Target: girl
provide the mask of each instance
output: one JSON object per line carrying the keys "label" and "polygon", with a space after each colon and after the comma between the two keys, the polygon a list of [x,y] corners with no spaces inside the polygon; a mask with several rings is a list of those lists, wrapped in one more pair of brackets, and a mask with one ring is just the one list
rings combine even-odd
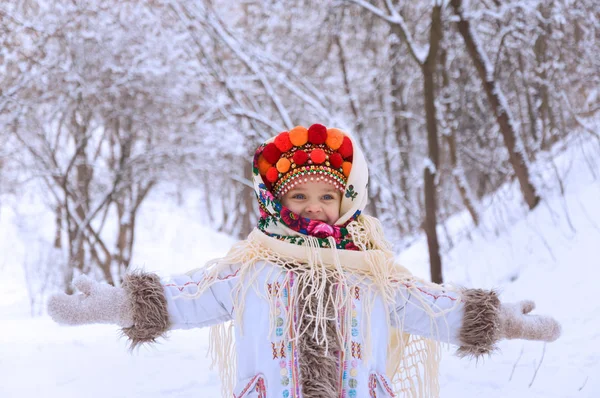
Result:
{"label": "girl", "polygon": [[560,336],[560,325],[552,318],[528,314],[535,306],[529,301],[511,305],[501,304],[495,292],[476,289],[460,289],[432,284],[412,276],[407,269],[397,264],[377,220],[361,213],[366,204],[368,172],[364,156],[354,139],[344,131],[316,124],[307,129],[300,126],[278,135],[259,147],[254,156],[254,185],[260,208],[260,218],[256,229],[243,241],[235,245],[227,255],[185,275],[163,281],[155,274],[133,273],[126,275],[122,289],[97,283],[82,275],[73,283],[83,294],[72,296],[62,294],[51,297],[48,310],[53,319],[62,324],[109,323],[121,325],[132,346],[152,342],[172,329],[211,326],[210,349],[222,377],[223,396],[246,397],[320,398],[347,397],[438,397],[438,368],[441,342],[458,345],[458,355],[478,357],[493,352],[497,341],[504,338],[554,341]]}

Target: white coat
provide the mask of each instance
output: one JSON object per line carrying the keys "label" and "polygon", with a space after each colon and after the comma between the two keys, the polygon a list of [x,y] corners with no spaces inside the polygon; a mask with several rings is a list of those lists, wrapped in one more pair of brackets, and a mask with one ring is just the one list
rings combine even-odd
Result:
{"label": "white coat", "polygon": [[[287,287],[280,285],[286,274],[271,272],[273,265],[265,264],[258,276],[255,286],[259,286],[262,297],[253,289],[248,289],[242,316],[242,328],[236,327],[237,375],[234,397],[287,398],[302,398],[301,386],[298,380],[297,351],[283,327],[286,323],[286,299],[288,292],[283,292],[281,302],[277,304],[276,317],[270,318],[269,302],[264,298],[270,289]],[[388,332],[385,307],[381,298],[376,297],[370,319],[372,353],[366,361],[361,352],[363,334],[358,331],[363,322],[361,303],[364,298],[359,287],[353,299],[352,340],[351,350],[340,370],[339,381],[342,385],[342,398],[371,397],[394,397],[386,372]],[[183,292],[193,294],[204,277],[202,270],[175,277],[163,283],[168,306],[171,329],[185,329],[208,326],[233,320],[232,291],[237,283],[244,283],[238,275],[236,266],[232,266],[230,271],[221,275],[203,294],[192,299],[181,297]],[[395,308],[391,309],[399,314],[405,332],[427,337],[435,337],[443,342],[459,344],[459,333],[465,308],[460,304],[456,305],[457,293],[432,293],[423,288],[418,288],[425,303],[435,312],[454,308],[444,316],[432,318],[423,311],[421,302],[405,292],[398,292]]]}

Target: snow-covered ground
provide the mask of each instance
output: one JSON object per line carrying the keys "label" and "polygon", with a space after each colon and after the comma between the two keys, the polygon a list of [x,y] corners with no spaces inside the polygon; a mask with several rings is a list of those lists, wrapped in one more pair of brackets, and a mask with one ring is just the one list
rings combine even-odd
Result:
{"label": "snow-covered ground", "polygon": [[[555,170],[549,160],[539,159],[535,166],[537,182],[544,199],[535,211],[526,213],[514,183],[482,202],[483,224],[475,230],[465,214],[454,216],[440,232],[449,250],[444,254],[445,280],[471,287],[499,288],[504,301],[535,299],[538,312],[551,314],[563,323],[563,336],[553,344],[518,341],[502,341],[496,355],[477,363],[452,356],[453,348],[449,348],[442,361],[441,376],[441,398],[472,397],[503,398],[600,397],[600,302],[597,297],[600,268],[600,148],[595,141],[573,140],[568,150],[555,159]],[[219,397],[219,381],[206,356],[207,330],[173,331],[169,339],[130,354],[116,328],[107,326],[63,327],[54,324],[45,316],[31,317],[25,278],[21,264],[34,258],[42,242],[50,237],[53,220],[33,198],[21,197],[16,212],[10,208],[16,203],[4,203],[0,211],[0,397],[100,398],[119,397]],[[177,207],[159,198],[149,198],[139,218],[135,263],[140,267],[166,275],[198,267],[206,260],[224,253],[233,241],[228,238],[211,232],[200,225],[200,209],[193,205]],[[420,240],[398,256],[400,261],[418,275],[428,277],[426,241]],[[564,192],[560,191],[555,175],[561,176]]]}

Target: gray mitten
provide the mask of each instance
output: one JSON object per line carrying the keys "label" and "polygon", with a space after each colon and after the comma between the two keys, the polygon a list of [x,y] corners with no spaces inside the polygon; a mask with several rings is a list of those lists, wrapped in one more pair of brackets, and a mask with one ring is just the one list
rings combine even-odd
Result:
{"label": "gray mitten", "polygon": [[553,318],[548,316],[534,315],[529,314],[535,307],[535,303],[529,300],[525,300],[517,303],[500,304],[499,321],[499,333],[501,338],[535,340],[551,342],[559,338],[561,334],[561,324]]}
{"label": "gray mitten", "polygon": [[70,325],[77,325],[97,323],[114,324],[124,327],[130,327],[134,324],[133,311],[126,292],[124,288],[117,288],[104,283],[98,283],[84,274],[74,279],[73,284],[81,293],[73,295],[59,294],[52,295],[48,302],[48,313],[56,323]]}

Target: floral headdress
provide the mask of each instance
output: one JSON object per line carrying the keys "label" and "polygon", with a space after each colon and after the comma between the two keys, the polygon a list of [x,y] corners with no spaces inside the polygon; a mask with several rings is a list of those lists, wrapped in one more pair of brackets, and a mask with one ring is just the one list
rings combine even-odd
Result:
{"label": "floral headdress", "polygon": [[320,124],[314,124],[307,129],[302,126],[295,127],[288,132],[283,132],[277,135],[273,141],[259,147],[255,157],[255,166],[268,189],[279,198],[299,183],[311,180],[322,180],[330,183],[343,192],[352,167],[353,153],[353,147],[351,139],[340,130],[335,128],[327,128]]}
{"label": "floral headdress", "polygon": [[[308,129],[302,126],[295,127],[288,132],[283,132],[264,143],[256,150],[253,165],[255,191],[259,202],[260,214],[258,228],[268,235],[291,243],[304,244],[304,236],[312,236],[318,239],[320,247],[331,247],[329,236],[334,238],[337,249],[358,250],[350,237],[347,226],[358,217],[366,204],[367,194],[368,169],[363,154],[350,135],[337,128],[327,128],[320,124],[313,124]],[[343,193],[340,212],[342,215],[335,225],[302,217],[283,206],[279,200],[283,195],[298,184],[309,181],[322,181],[330,183]]]}

